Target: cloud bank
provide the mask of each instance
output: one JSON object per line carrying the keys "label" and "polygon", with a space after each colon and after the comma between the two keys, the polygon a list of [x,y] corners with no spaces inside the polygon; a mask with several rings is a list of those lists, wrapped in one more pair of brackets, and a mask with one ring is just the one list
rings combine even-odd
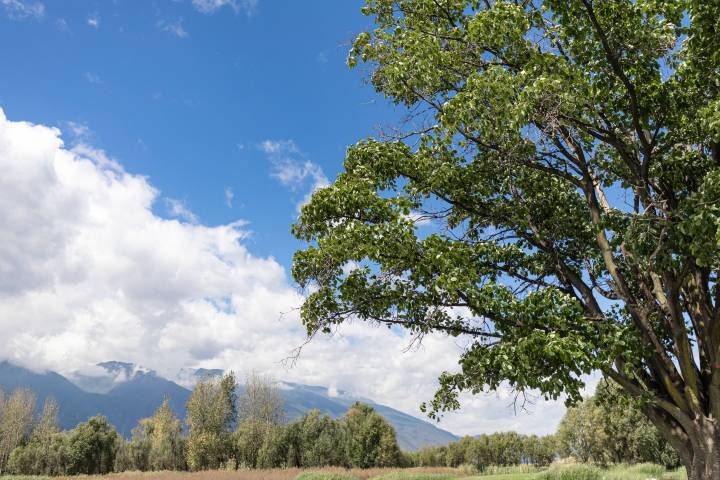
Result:
{"label": "cloud bank", "polygon": [[[0,357],[38,370],[51,369],[65,374],[108,359],[135,362],[169,376],[184,367],[233,369],[241,375],[254,371],[281,379],[345,390],[420,416],[417,405],[432,397],[440,371],[455,368],[461,345],[444,336],[428,336],[420,347],[408,352],[409,337],[362,324],[349,324],[333,337],[319,337],[307,346],[293,369],[282,363],[305,338],[296,310],[303,300],[288,279],[285,269],[273,259],[254,256],[243,243],[248,235],[244,221],[206,227],[182,204],[167,200],[143,176],[127,172],[118,161],[87,144],[64,145],[59,129],[9,120],[0,112],[0,339]],[[458,434],[508,429],[541,433],[553,430],[564,409],[557,403],[538,402],[534,413],[515,416],[508,406],[512,398],[506,393],[477,396],[469,400],[462,414],[448,416],[440,425]],[[178,207],[175,218],[159,216],[167,205]],[[306,176],[302,171],[289,177]]]}

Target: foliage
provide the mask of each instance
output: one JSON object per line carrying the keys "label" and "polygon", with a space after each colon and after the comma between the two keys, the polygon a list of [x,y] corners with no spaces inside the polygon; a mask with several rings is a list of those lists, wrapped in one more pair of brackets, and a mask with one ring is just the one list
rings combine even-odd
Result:
{"label": "foliage", "polygon": [[[720,360],[720,307],[715,290],[720,269],[720,36],[720,3],[695,0],[533,1],[427,0],[367,0],[363,13],[373,18],[374,30],[358,35],[347,59],[351,67],[362,61],[371,68],[370,80],[375,89],[410,113],[410,117],[396,133],[357,142],[348,149],[343,170],[332,185],[315,192],[292,230],[309,247],[294,254],[293,277],[309,291],[300,315],[309,335],[332,331],[348,319],[406,328],[417,336],[435,332],[467,337],[469,345],[460,357],[460,371],[441,375],[439,392],[426,409],[433,415],[459,407],[459,392],[478,393],[506,382],[519,391],[537,389],[548,399],[565,395],[569,403],[581,401],[583,375],[600,369],[633,396],[649,400],[643,411],[675,447],[683,463],[704,479],[720,476]],[[421,229],[418,220],[431,222]]]}
{"label": "foliage", "polygon": [[554,435],[541,437],[520,435],[514,432],[498,432],[490,434],[482,434],[474,437],[466,436],[457,441],[441,447],[424,447],[412,455],[415,466],[439,466],[458,467],[464,465],[470,466],[478,471],[487,473],[497,470],[492,467],[503,467],[519,465],[523,463],[529,463],[536,466],[546,466],[554,460],[557,454],[557,448]]}
{"label": "foliage", "polygon": [[269,467],[278,465],[282,455],[281,448],[276,448],[276,442],[280,441],[278,428],[284,421],[284,408],[283,401],[278,388],[272,379],[263,377],[254,374],[247,376],[243,392],[239,399],[239,414],[240,422],[235,434],[237,460],[240,465],[251,468],[255,468],[264,465]]}
{"label": "foliage", "polygon": [[44,475],[57,475],[66,473],[68,461],[67,454],[67,436],[61,433],[58,421],[58,404],[52,399],[47,399],[45,403],[40,417],[34,425],[27,444],[16,447],[11,453],[8,464],[8,470],[14,473],[21,474]]}
{"label": "foliage", "polygon": [[340,466],[348,465],[345,445],[348,443],[346,429],[342,422],[333,419],[327,415],[321,414],[319,410],[314,409],[309,411],[296,421],[286,427],[286,436],[288,443],[288,454],[287,461],[289,466],[318,467],[333,465]]}
{"label": "foliage", "polygon": [[78,424],[68,435],[67,444],[68,474],[104,474],[112,471],[120,438],[115,428],[107,420],[104,416],[95,416],[82,423]]}
{"label": "foliage", "polygon": [[602,380],[598,385],[595,396],[597,406],[600,410],[600,424],[606,438],[605,451],[605,458],[614,463],[629,463],[634,464],[643,463],[664,465],[668,468],[676,468],[679,464],[679,458],[668,442],[660,434],[658,430],[641,411],[642,401],[634,400],[625,395],[614,381]]}
{"label": "foliage", "polygon": [[561,453],[565,456],[572,456],[584,463],[592,461],[601,463],[605,461],[605,446],[612,442],[607,436],[603,428],[601,428],[602,420],[601,412],[594,398],[589,398],[579,404],[568,409],[559,426],[557,434]]}
{"label": "foliage", "polygon": [[184,453],[185,449],[185,442],[182,436],[182,428],[178,419],[174,415],[166,398],[151,418],[141,419],[137,427],[133,428],[132,437],[129,442],[122,441],[115,459],[115,471],[140,470],[140,471],[179,470],[184,469],[185,465]]}
{"label": "foliage", "polygon": [[0,392],[0,473],[5,473],[10,456],[13,450],[24,442],[30,433],[31,426],[36,399],[35,394],[26,389],[16,389],[6,398],[1,389]]}
{"label": "foliage", "polygon": [[382,467],[396,466],[400,460],[400,451],[396,441],[395,432],[392,426],[370,406],[362,403],[357,402],[349,408],[344,418],[344,424],[346,431],[347,459],[351,466],[359,468]]}
{"label": "foliage", "polygon": [[187,404],[187,414],[185,422],[189,431],[186,447],[186,461],[190,470],[198,470],[218,468],[222,467],[233,455],[232,429],[236,421],[237,412],[236,401],[236,393],[237,385],[234,374],[230,372],[219,379],[213,378],[204,379],[198,382]]}

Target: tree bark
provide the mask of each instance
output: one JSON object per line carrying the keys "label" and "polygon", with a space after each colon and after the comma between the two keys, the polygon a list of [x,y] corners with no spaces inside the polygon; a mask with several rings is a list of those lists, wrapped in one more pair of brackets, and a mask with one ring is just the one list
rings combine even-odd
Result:
{"label": "tree bark", "polygon": [[696,421],[697,429],[691,437],[692,449],[692,460],[690,465],[686,465],[688,476],[688,480],[716,480],[720,479],[720,432],[716,420],[711,418],[702,418]]}
{"label": "tree bark", "polygon": [[711,417],[701,417],[693,421],[693,429],[684,428],[679,432],[680,428],[676,425],[672,426],[667,422],[667,418],[650,409],[643,409],[645,413],[658,428],[660,433],[674,448],[677,452],[681,463],[685,466],[689,480],[720,480],[720,429],[716,421]]}

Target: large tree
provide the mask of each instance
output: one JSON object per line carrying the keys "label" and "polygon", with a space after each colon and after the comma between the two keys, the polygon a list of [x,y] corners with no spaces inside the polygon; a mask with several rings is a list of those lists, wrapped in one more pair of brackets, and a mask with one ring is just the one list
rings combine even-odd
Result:
{"label": "large tree", "polygon": [[295,255],[293,275],[309,292],[301,316],[311,336],[352,318],[408,329],[419,335],[437,331],[468,338],[470,344],[460,359],[460,373],[444,373],[431,412],[458,407],[458,392],[497,388],[504,381],[519,390],[536,389],[548,397],[579,401],[583,374],[599,370],[619,383],[629,395],[645,400],[643,411],[677,450],[692,479],[720,478],[720,285],[718,281],[720,225],[720,3],[707,0],[532,0],[520,1],[436,0],[369,0],[362,11],[373,18],[376,29],[358,35],[350,53],[349,64],[366,63],[372,85],[407,113],[407,121],[379,138],[364,140],[348,148],[343,171],[332,185],[318,191],[303,209],[293,232],[311,245]]}

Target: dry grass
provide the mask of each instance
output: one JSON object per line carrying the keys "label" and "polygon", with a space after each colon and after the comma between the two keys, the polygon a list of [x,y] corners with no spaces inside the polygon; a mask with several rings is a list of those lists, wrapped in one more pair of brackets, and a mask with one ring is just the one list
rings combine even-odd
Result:
{"label": "dry grass", "polygon": [[[160,472],[128,472],[98,476],[88,476],[58,477],[58,480],[187,480],[294,480],[300,474],[304,472],[319,472],[348,474],[360,480],[367,480],[373,477],[399,471],[400,469],[385,468],[363,469],[328,468],[304,469],[291,468],[285,469],[247,470],[220,470],[193,472],[164,471]],[[418,468],[401,469],[409,474],[452,474],[458,476],[463,476],[457,469],[445,468],[422,467]]]}

